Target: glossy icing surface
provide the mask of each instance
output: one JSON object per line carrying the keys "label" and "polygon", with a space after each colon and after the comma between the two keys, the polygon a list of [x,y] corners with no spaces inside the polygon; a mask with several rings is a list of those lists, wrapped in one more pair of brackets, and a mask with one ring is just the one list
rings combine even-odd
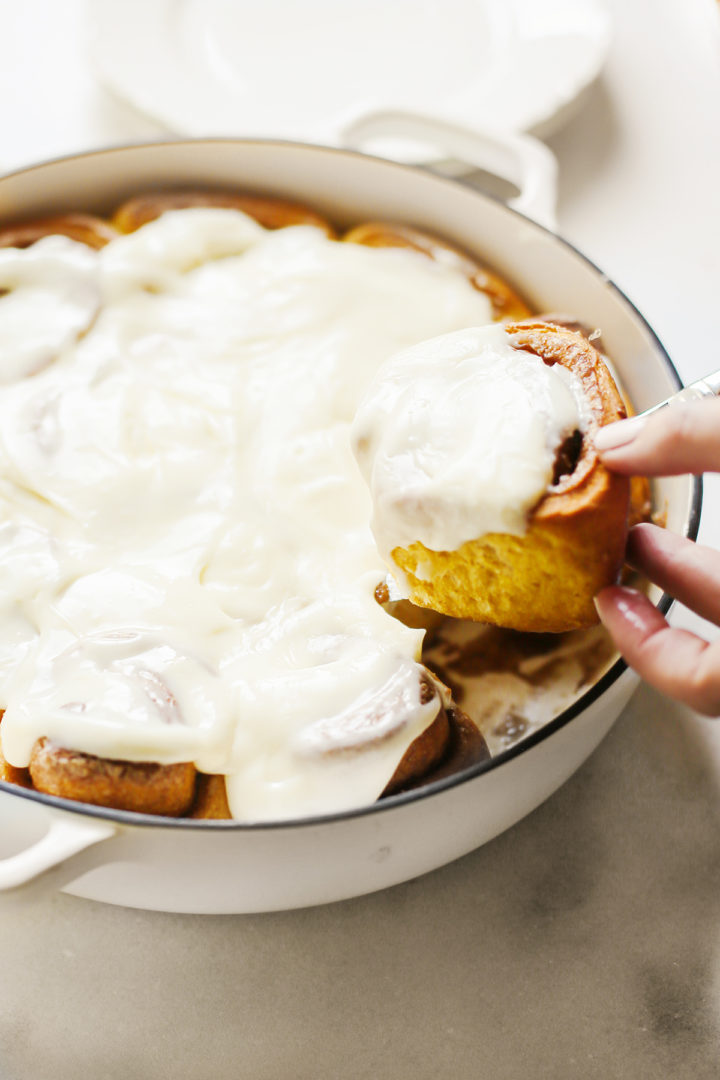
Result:
{"label": "glossy icing surface", "polygon": [[355,451],[373,498],[373,530],[380,551],[389,564],[394,548],[406,548],[418,540],[433,551],[454,551],[466,542],[494,532],[521,535],[527,528],[528,513],[552,484],[556,452],[565,438],[585,426],[583,395],[578,379],[561,365],[547,365],[540,357],[517,348],[501,323],[488,326],[465,328],[416,345],[391,357],[380,369],[357,412],[353,428]]}
{"label": "glossy icing surface", "polygon": [[[3,582],[0,687],[4,754],[12,764],[26,765],[34,740],[43,734],[73,749],[124,760],[195,761],[202,770],[226,773],[230,808],[240,820],[268,820],[343,809],[371,802],[382,792],[409,743],[434,719],[439,701],[421,704],[419,691],[421,631],[408,629],[385,613],[372,594],[385,569],[370,532],[371,500],[350,450],[349,430],[357,405],[380,365],[395,351],[449,331],[490,321],[490,304],[462,276],[410,251],[380,251],[334,242],[309,226],[268,232],[234,210],[175,211],[94,253],[59,237],[9,255],[0,306],[0,343],[10,357],[0,398],[0,578]],[[17,317],[24,290],[42,289],[53,318]]]}

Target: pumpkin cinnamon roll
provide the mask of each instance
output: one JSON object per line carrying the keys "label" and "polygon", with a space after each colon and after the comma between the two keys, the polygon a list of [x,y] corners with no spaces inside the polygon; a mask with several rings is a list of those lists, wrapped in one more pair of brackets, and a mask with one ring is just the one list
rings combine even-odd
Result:
{"label": "pumpkin cinnamon roll", "polygon": [[593,434],[601,426],[626,416],[623,400],[599,354],[581,334],[540,322],[462,331],[419,345],[391,359],[378,375],[355,420],[355,449],[374,498],[374,534],[403,592],[415,604],[451,615],[525,631],[567,631],[598,622],[592,596],[617,579],[623,563],[629,508],[629,481],[605,469],[594,449]]}

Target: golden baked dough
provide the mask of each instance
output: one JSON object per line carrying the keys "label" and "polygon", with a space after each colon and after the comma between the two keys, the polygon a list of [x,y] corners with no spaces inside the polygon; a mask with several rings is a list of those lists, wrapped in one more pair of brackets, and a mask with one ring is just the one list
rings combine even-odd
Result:
{"label": "golden baked dough", "polygon": [[[444,752],[441,758],[428,772],[416,777],[410,778],[393,790],[391,794],[396,794],[400,791],[411,791],[455,774],[489,759],[491,755],[484,737],[475,722],[458,707],[453,705],[446,710],[448,725],[448,735]],[[391,793],[386,790],[385,794]]]}
{"label": "golden baked dough", "polygon": [[[557,632],[586,627],[598,621],[592,598],[601,588],[616,581],[622,566],[628,526],[629,480],[604,468],[591,440],[595,429],[626,416],[624,403],[608,370],[595,349],[581,334],[541,322],[506,326],[516,346],[537,354],[548,364],[561,363],[580,379],[592,418],[575,460],[560,465],[557,481],[530,514],[526,533],[522,537],[494,532],[468,542],[455,551],[433,552],[419,542],[392,551],[392,558],[408,578],[411,602],[451,615],[525,631]],[[421,565],[423,577],[415,573]]]}
{"label": "golden baked dough", "polygon": [[[445,753],[449,738],[449,725],[447,712],[441,703],[440,708],[434,720],[410,745],[405,752],[394,773],[383,792],[384,795],[392,794],[404,788],[413,781],[428,774],[441,760]],[[438,695],[438,691],[432,682],[426,676],[421,683],[421,701],[424,705]]]}
{"label": "golden baked dough", "polygon": [[164,816],[180,816],[188,811],[194,798],[196,773],[195,767],[190,763],[167,765],[109,760],[55,746],[46,739],[40,739],[33,748],[29,768],[31,779],[36,790],[49,794],[73,800],[111,808]]}
{"label": "golden baked dough", "polygon": [[530,309],[510,285],[493,272],[482,266],[460,250],[432,235],[411,227],[392,223],[369,222],[354,227],[342,237],[343,241],[374,247],[404,247],[420,252],[435,260],[451,266],[465,275],[477,290],[486,294],[492,303],[494,316],[497,320],[506,319],[520,320],[530,315]]}
{"label": "golden baked dough", "polygon": [[112,218],[112,225],[122,233],[130,233],[169,210],[205,207],[225,208],[238,210],[250,216],[266,229],[273,229],[302,224],[316,226],[332,237],[336,234],[329,222],[313,210],[301,204],[286,200],[236,192],[203,190],[163,191],[145,193],[134,197],[123,204],[116,210]]}
{"label": "golden baked dough", "polygon": [[192,818],[210,820],[231,820],[232,816],[227,798],[225,779],[224,775],[198,773],[196,782],[195,797],[188,816]]}
{"label": "golden baked dough", "polygon": [[25,248],[45,237],[52,235],[62,235],[95,249],[100,249],[117,236],[117,230],[106,221],[93,215],[78,213],[70,213],[11,224],[0,229],[0,248],[5,247]]}

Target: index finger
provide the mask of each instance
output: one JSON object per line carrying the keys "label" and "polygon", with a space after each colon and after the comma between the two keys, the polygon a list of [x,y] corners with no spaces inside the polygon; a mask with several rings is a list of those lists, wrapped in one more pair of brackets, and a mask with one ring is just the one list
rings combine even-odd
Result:
{"label": "index finger", "polygon": [[720,397],[669,406],[646,418],[640,417],[620,421],[602,428],[595,435],[595,446],[605,465],[615,472],[652,476],[667,476],[688,473],[697,474],[707,471],[720,471]]}

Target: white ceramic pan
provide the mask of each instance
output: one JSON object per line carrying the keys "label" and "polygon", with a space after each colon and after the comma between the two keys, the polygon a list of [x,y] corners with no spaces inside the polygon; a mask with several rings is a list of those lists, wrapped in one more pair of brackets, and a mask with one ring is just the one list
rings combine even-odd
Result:
{"label": "white ceramic pan", "polygon": [[[637,678],[619,661],[576,704],[525,741],[485,763],[414,793],[391,797],[365,809],[321,819],[264,825],[160,819],[83,806],[0,783],[0,888],[14,888],[46,871],[48,887],[116,904],[171,911],[207,913],[267,911],[323,903],[366,893],[412,878],[455,859],[507,829],[543,801],[573,773],[606,734],[633,691]],[[636,408],[642,409],[670,395],[680,386],[675,370],[651,329],[621,292],[589,261],[547,229],[521,213],[452,180],[355,152],[272,142],[211,140],[157,144],[91,153],[30,168],[0,180],[0,220],[13,220],[72,208],[103,212],[143,189],[209,184],[253,190],[308,202],[340,225],[378,218],[406,222],[437,233],[476,254],[515,284],[537,309],[570,312],[602,330],[604,343]],[[521,205],[531,212],[535,203],[548,221],[552,202],[546,185],[553,171],[549,159],[521,142],[515,146]],[[668,528],[695,537],[699,518],[700,483],[688,477],[659,483],[656,498],[668,506]],[[460,138],[450,152],[466,156],[468,148]],[[666,612],[671,600],[658,596],[658,605]]]}

